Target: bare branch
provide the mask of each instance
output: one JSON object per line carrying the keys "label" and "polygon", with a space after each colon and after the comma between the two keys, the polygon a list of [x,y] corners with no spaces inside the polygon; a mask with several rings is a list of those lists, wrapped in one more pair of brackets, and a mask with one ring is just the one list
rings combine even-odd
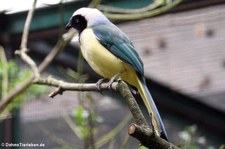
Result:
{"label": "bare branch", "polygon": [[179,148],[163,139],[156,135],[154,135],[153,131],[149,128],[147,128],[139,126],[138,125],[133,123],[133,125],[132,123],[128,129],[128,134],[134,137],[140,141],[142,145],[143,145],[151,149],[179,149]]}
{"label": "bare branch", "polygon": [[142,113],[139,107],[130,90],[128,86],[125,82],[119,81],[119,85],[116,86],[116,90],[121,94],[126,101],[133,116],[137,124],[142,127],[146,127],[147,129],[148,125],[147,122]]}
{"label": "bare branch", "polygon": [[156,0],[152,3],[151,3],[148,5],[144,7],[136,9],[128,9],[120,8],[109,6],[102,5],[98,6],[98,9],[104,12],[111,13],[129,14],[142,13],[148,11],[150,11],[164,4],[165,2],[165,0]]}
{"label": "bare branch", "polygon": [[[46,78],[39,78],[34,80],[33,83],[38,84],[46,85],[51,86],[57,87],[59,88],[60,86],[61,90],[66,91],[97,91],[98,89],[97,85],[94,83],[71,83],[56,79],[52,77],[47,77],[49,78],[44,79]],[[103,90],[108,90],[108,84],[106,83],[102,83],[100,87]],[[116,90],[117,82],[114,82],[112,85],[112,89],[115,90]]]}
{"label": "bare branch", "polygon": [[152,11],[147,11],[140,13],[135,13],[125,14],[105,12],[104,13],[109,19],[114,20],[134,20],[141,19],[154,16],[158,15],[167,11],[171,9],[183,1],[181,0],[174,0],[176,1],[172,2],[171,3],[157,9],[151,10]]}
{"label": "bare branch", "polygon": [[35,62],[27,55],[28,48],[27,47],[27,43],[29,32],[31,22],[35,8],[37,0],[34,0],[33,4],[31,8],[28,13],[25,24],[23,33],[22,38],[20,49],[21,50],[16,50],[15,53],[16,54],[20,56],[22,60],[23,60],[30,66],[34,73],[35,78],[36,77],[39,77],[40,75],[37,67]]}
{"label": "bare branch", "polygon": [[[117,81],[119,82],[113,82],[112,87],[113,90],[119,92],[127,103],[130,110],[137,124],[132,124],[129,128],[128,130],[128,134],[134,137],[140,141],[142,145],[153,149],[155,148],[166,149],[170,148],[171,149],[178,149],[177,147],[156,135],[154,135],[154,128],[150,129],[147,124],[146,120],[143,115],[139,107],[130,90],[128,86],[125,82],[121,81]],[[48,77],[47,79],[41,78],[34,80],[34,83],[39,84],[57,87],[57,89],[50,94],[51,98],[59,94],[61,94],[65,91],[96,91],[98,90],[98,86],[94,83],[84,83],[86,84],[80,83],[70,83],[60,80],[58,80],[52,77]],[[102,83],[100,87],[103,90],[109,90],[108,85],[108,83]]]}
{"label": "bare branch", "polygon": [[[43,78],[39,78],[34,80],[33,83],[38,84],[52,86],[57,87],[57,89],[49,95],[51,96],[49,97],[53,97],[57,95],[57,94],[61,94],[65,91],[98,91],[98,88],[97,83],[70,83],[60,80],[58,80],[52,77],[48,77],[47,79]],[[114,91],[118,91],[127,102],[131,112],[138,125],[142,126],[143,127],[148,127],[147,123],[140,109],[137,105],[136,101],[135,101],[133,96],[128,86],[125,82],[121,81],[117,82],[113,82],[111,87]],[[101,83],[100,86],[101,90],[109,90],[108,85],[108,83]]]}
{"label": "bare branch", "polygon": [[25,23],[22,37],[21,46],[20,48],[25,52],[26,52],[27,44],[28,37],[29,33],[29,30],[33,15],[37,1],[38,0],[34,0],[34,1],[31,8],[28,13]]}
{"label": "bare branch", "polygon": [[39,65],[38,69],[41,74],[44,70],[45,72],[45,70],[58,54],[63,50],[65,46],[72,38],[77,32],[75,30],[71,30],[67,33],[65,33],[61,39],[59,39],[55,46],[52,50],[46,57],[40,65]]}

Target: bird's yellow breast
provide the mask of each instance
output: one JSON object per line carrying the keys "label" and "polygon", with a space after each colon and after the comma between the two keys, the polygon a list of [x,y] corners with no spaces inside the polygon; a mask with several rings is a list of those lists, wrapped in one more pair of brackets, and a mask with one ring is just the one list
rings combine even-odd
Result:
{"label": "bird's yellow breast", "polygon": [[83,56],[89,64],[97,73],[106,78],[110,78],[116,74],[123,71],[125,69],[123,64],[122,61],[115,56],[110,52],[103,46],[100,44],[93,32],[91,28],[87,28],[81,33],[80,38],[81,49]]}
{"label": "bird's yellow breast", "polygon": [[101,44],[97,39],[91,28],[87,28],[80,34],[80,38],[81,50],[83,56],[94,71],[105,78],[111,79],[115,74],[122,73],[121,76],[122,79],[133,85],[137,83],[135,82],[137,81],[133,82],[136,73],[132,67],[126,63],[122,61],[114,55]]}

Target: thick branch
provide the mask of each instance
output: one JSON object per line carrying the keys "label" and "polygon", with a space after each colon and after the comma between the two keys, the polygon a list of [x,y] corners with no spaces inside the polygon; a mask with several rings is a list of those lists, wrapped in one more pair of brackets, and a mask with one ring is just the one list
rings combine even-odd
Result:
{"label": "thick branch", "polygon": [[130,90],[127,84],[121,81],[119,81],[118,86],[117,84],[116,89],[122,96],[126,101],[133,116],[137,124],[142,127],[146,127],[147,128],[148,126],[146,120],[143,115],[139,107]]}
{"label": "thick branch", "polygon": [[[132,114],[137,124],[132,124],[129,128],[128,133],[140,141],[142,145],[152,149],[178,149],[177,147],[154,134],[154,130],[153,130],[149,128],[145,119],[139,107],[130,90],[128,86],[125,82],[121,81],[117,81],[119,82],[114,82],[112,85],[112,89],[119,92],[127,103]],[[94,83],[84,83],[86,84],[78,83],[70,83],[52,78],[53,77],[49,77],[46,79],[41,78],[34,80],[34,83],[39,84],[57,87],[57,89],[49,95],[52,97],[57,96],[55,95],[61,94],[65,91],[97,91],[98,89],[97,85]],[[100,87],[103,90],[109,90],[108,85],[108,83],[102,83]]]}
{"label": "thick branch", "polygon": [[163,139],[156,135],[154,135],[153,131],[149,128],[141,127],[136,124],[132,123],[134,124],[131,124],[128,130],[128,134],[134,137],[140,141],[142,145],[143,145],[151,149],[179,149],[179,148]]}

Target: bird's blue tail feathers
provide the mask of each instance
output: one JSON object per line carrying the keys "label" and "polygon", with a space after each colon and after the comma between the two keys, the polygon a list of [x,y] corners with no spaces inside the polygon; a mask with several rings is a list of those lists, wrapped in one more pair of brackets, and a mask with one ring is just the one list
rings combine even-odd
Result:
{"label": "bird's blue tail feathers", "polygon": [[[157,120],[160,126],[161,130],[161,137],[168,141],[168,137],[163,123],[160,115],[153,99],[150,92],[149,91],[147,87],[145,79],[143,79],[145,78],[141,79],[142,84],[147,97],[148,97],[148,99],[152,108],[152,109],[154,112]],[[153,114],[152,116],[154,116]]]}

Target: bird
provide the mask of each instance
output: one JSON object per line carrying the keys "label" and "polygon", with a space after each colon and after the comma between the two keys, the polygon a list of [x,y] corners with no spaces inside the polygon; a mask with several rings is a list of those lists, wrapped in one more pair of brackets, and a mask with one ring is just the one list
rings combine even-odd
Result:
{"label": "bird", "polygon": [[79,35],[79,40],[81,52],[84,58],[94,71],[98,74],[104,78],[108,79],[117,78],[124,81],[130,85],[136,88],[140,95],[149,113],[152,117],[152,125],[154,126],[154,130],[157,135],[166,140],[168,140],[168,138],[163,122],[149,90],[148,89],[144,75],[143,63],[138,54],[133,44],[129,38],[100,11],[96,8],[92,8],[82,7],[75,11],[69,20],[65,27],[66,31],[72,28],[77,30]]}

